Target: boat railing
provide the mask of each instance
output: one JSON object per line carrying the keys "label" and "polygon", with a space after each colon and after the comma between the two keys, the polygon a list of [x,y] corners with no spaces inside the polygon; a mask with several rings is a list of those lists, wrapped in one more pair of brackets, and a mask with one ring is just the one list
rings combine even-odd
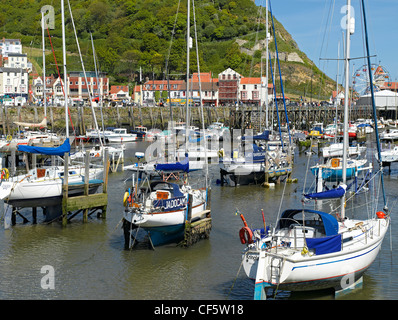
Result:
{"label": "boat railing", "polygon": [[[287,245],[290,240],[290,248],[297,249],[301,249],[306,247],[306,239],[307,237],[311,238],[315,236],[317,229],[311,226],[307,226],[299,221],[295,219],[291,218],[280,218],[279,221],[279,230],[287,229],[287,233],[281,234],[276,234],[275,231],[272,237],[272,247],[277,251],[278,247],[281,246]],[[289,220],[294,222],[284,228],[280,228],[281,224],[280,225],[281,220]],[[294,246],[291,245],[293,241]]]}

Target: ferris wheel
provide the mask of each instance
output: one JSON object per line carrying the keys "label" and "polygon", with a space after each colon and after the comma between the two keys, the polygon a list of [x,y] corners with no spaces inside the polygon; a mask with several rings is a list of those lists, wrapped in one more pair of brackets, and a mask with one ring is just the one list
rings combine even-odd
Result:
{"label": "ferris wheel", "polygon": [[[370,89],[371,91],[369,76],[368,65],[363,65],[354,72],[353,77],[353,87],[359,96],[362,96],[370,93]],[[389,72],[386,68],[381,65],[371,64],[371,70],[373,81],[374,90],[379,91],[386,88],[391,81]]]}

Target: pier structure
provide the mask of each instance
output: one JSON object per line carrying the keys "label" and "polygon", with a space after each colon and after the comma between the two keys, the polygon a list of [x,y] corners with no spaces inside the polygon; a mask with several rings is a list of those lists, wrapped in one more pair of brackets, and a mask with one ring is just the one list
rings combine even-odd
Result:
{"label": "pier structure", "polygon": [[[322,122],[325,124],[333,123],[337,114],[337,120],[342,121],[344,113],[343,107],[338,106],[337,108],[329,106],[309,106],[289,105],[286,112],[283,107],[279,107],[278,113],[273,105],[269,107],[269,124],[273,123],[275,127],[278,125],[277,121],[278,115],[282,126],[287,124],[286,114],[289,121],[290,128],[295,128],[301,130],[309,130],[313,123]],[[231,108],[230,119],[230,128],[240,128],[244,129],[248,128],[259,131],[260,123],[260,108],[257,106],[239,106],[239,108]],[[350,119],[353,121],[360,118],[370,118],[372,115],[370,107],[364,106],[353,106],[350,115]],[[264,114],[262,118],[263,120],[262,127],[265,128],[265,118]],[[265,114],[264,107],[262,113]]]}
{"label": "pier structure", "polygon": [[[133,130],[138,125],[154,128],[167,129],[168,122],[186,119],[186,106],[172,106],[172,120],[171,113],[168,107],[147,107],[130,105],[126,107],[113,107],[95,111],[97,118],[101,116],[99,112],[103,112],[104,127],[123,127]],[[222,122],[231,128],[250,128],[255,129],[259,128],[260,109],[263,113],[262,120],[265,126],[265,108],[254,105],[230,105],[221,106],[204,106],[204,118],[206,126],[215,121]],[[337,113],[337,119],[341,120],[343,116],[343,106],[334,107],[329,105],[318,106],[310,105],[300,105],[291,103],[286,106],[290,127],[303,130],[308,130],[314,122],[332,123]],[[15,121],[20,121],[20,118],[25,118],[30,121],[37,121],[43,113],[42,107],[35,106],[17,107],[6,107],[2,106],[1,111],[0,131],[4,136],[11,135],[16,132],[17,128],[11,124]],[[94,128],[93,116],[91,108],[80,106],[71,106],[70,111],[74,124],[76,136],[85,135],[86,128]],[[64,115],[60,108],[50,107],[49,122],[50,128],[54,131],[60,131],[64,129]],[[370,118],[372,113],[370,105],[351,105],[350,110],[350,119],[354,121],[359,118]],[[195,125],[201,124],[202,119],[199,107],[191,107],[190,112],[190,124]],[[395,119],[396,115],[395,110],[384,108],[377,108],[378,118]],[[277,114],[275,106],[271,103],[268,108],[268,123],[276,124]],[[283,105],[278,104],[279,117],[282,124],[286,124],[286,117]]]}
{"label": "pier structure", "polygon": [[[83,184],[77,187],[83,187],[84,191],[83,195],[73,196],[69,196],[69,190],[77,186],[68,184],[68,175],[65,176],[63,183],[62,210],[62,225],[66,226],[69,221],[78,214],[82,212],[83,214],[83,222],[87,222],[89,216],[95,212],[97,212],[97,217],[106,218],[106,214],[108,201],[107,189],[109,168],[110,164],[108,150],[105,150],[104,163],[104,177],[103,181],[99,180],[93,181],[89,181],[89,152],[86,150],[85,159],[85,172]],[[90,194],[90,187],[97,185],[102,185],[102,192]],[[68,172],[68,155],[66,152],[65,159],[64,172]]]}
{"label": "pier structure", "polygon": [[[96,212],[98,218],[106,218],[107,202],[108,204],[107,193],[108,174],[110,165],[108,152],[105,153],[104,170],[104,180],[88,180],[90,163],[89,162],[89,154],[87,150],[85,158],[85,179],[80,183],[68,184],[68,173],[63,177],[62,196],[44,200],[44,199],[19,200],[11,201],[5,200],[5,211],[4,216],[8,211],[12,212],[10,221],[12,226],[17,225],[17,216],[21,217],[24,224],[31,222],[26,216],[26,209],[23,213],[21,209],[31,208],[32,216],[32,224],[37,224],[37,209],[41,208],[45,217],[44,222],[48,224],[57,221],[62,221],[62,225],[66,226],[68,222],[78,214],[83,212],[83,222],[87,222],[89,216]],[[68,166],[69,156],[66,152],[65,159],[64,172],[68,172]],[[32,154],[32,166],[36,166],[36,154]],[[93,189],[95,191],[102,186],[102,191],[98,193],[92,193]],[[69,192],[73,191],[73,197]]]}

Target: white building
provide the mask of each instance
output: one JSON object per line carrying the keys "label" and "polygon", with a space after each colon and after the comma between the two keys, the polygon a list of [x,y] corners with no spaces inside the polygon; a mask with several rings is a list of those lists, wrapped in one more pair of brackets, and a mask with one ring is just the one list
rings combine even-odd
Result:
{"label": "white building", "polygon": [[[390,90],[382,90],[374,93],[376,108],[381,108],[385,110],[396,110],[398,106],[398,93],[394,92]],[[356,105],[371,106],[372,104],[371,94],[367,94],[362,96],[357,100]]]}
{"label": "white building", "polygon": [[28,85],[29,87],[28,78],[28,71],[18,68],[10,68],[4,67],[0,69],[0,96],[6,96],[6,95],[11,97],[22,96],[26,98],[28,97]]}
{"label": "white building", "polygon": [[8,39],[2,38],[4,39],[0,40],[0,55],[4,56],[2,57],[7,57],[9,53],[17,53],[22,54],[22,44],[20,40],[21,39]]}
{"label": "white building", "polygon": [[26,54],[16,53],[8,53],[8,55],[4,60],[4,67],[13,68],[18,68],[26,70],[27,69],[29,73],[30,72],[32,67],[31,63],[28,62],[27,56]]}
{"label": "white building", "polygon": [[[56,104],[63,100],[64,96],[62,88],[62,83],[60,78],[55,78],[52,76],[48,76],[50,77],[46,77],[46,96],[48,103],[52,103]],[[38,77],[33,79],[32,90],[32,94],[36,102],[42,102],[43,96],[43,82],[42,77]]]}
{"label": "white building", "polygon": [[129,86],[115,85],[117,86],[111,86],[110,93],[109,93],[111,100],[115,100],[113,101],[120,100],[130,100],[129,93]]}

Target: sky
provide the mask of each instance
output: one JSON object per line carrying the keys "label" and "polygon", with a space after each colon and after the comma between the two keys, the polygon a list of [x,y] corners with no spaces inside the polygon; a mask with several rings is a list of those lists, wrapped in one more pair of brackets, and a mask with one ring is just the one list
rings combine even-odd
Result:
{"label": "sky", "polygon": [[[345,11],[341,12],[342,8],[347,4],[347,0],[270,0],[273,16],[279,21],[292,36],[298,45],[299,49],[305,53],[318,67],[335,81],[338,67],[336,60],[319,60],[322,59],[332,59],[343,58],[343,44],[345,47],[345,41],[340,24],[346,13]],[[398,0],[365,0],[365,5],[370,53],[372,57],[370,62],[383,66],[392,81],[398,81]],[[360,7],[361,0],[351,0],[351,5],[354,9],[355,19],[355,31],[351,38],[351,58],[363,57],[366,55],[363,28],[363,19]],[[360,69],[367,61],[363,59],[353,59],[350,64],[350,71],[351,79],[358,74],[356,70]],[[339,84],[343,82],[343,63],[342,60],[339,64]],[[255,0],[256,5],[266,6],[265,0]],[[340,55],[337,54],[340,41]]]}

